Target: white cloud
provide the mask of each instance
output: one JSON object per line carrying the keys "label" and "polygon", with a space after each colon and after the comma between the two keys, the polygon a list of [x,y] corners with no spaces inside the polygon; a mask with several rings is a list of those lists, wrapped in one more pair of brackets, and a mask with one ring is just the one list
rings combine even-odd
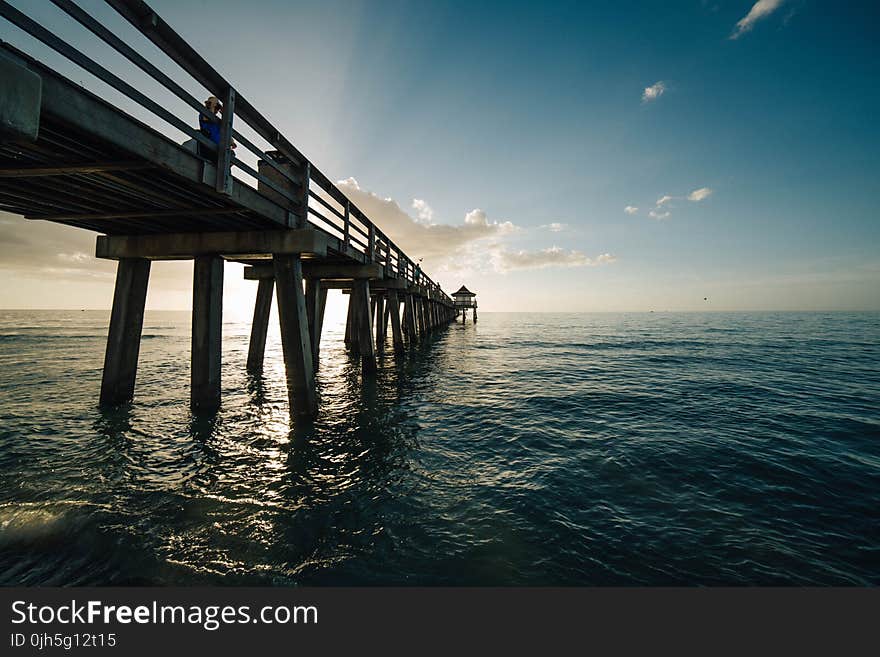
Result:
{"label": "white cloud", "polygon": [[744,17],[738,21],[734,30],[729,38],[736,39],[751,30],[758,21],[770,15],[783,4],[784,0],[758,0]]}
{"label": "white cloud", "polygon": [[660,207],[668,203],[672,200],[673,200],[673,197],[669,195],[665,195],[661,197],[656,201],[656,207]]}
{"label": "white cloud", "polygon": [[[503,242],[520,229],[509,221],[492,221],[482,209],[476,208],[466,213],[463,222],[458,224],[442,224],[411,216],[395,201],[361,188],[354,178],[337,182],[344,193],[412,259],[424,258],[422,268],[432,276],[437,272],[484,271],[488,269],[503,273],[514,270],[553,267],[599,266],[616,261],[613,255],[604,253],[592,258],[579,251],[553,247],[530,251],[509,249]],[[556,233],[568,227],[560,221],[540,226]],[[417,213],[429,205],[422,200],[417,206],[414,200],[413,208]]]}
{"label": "white cloud", "polygon": [[[433,267],[439,267],[443,261],[450,261],[469,251],[480,240],[505,236],[519,230],[509,221],[491,221],[483,210],[477,209],[468,212],[461,224],[443,224],[419,220],[407,213],[397,202],[390,198],[383,198],[372,192],[362,189],[353,177],[337,182],[341,189],[363,212],[411,258],[424,258],[423,268],[428,272]],[[421,207],[430,207],[426,203]]]}
{"label": "white cloud", "polygon": [[497,271],[506,272],[514,270],[535,269],[541,269],[551,267],[572,267],[595,266],[616,262],[616,257],[608,253],[601,254],[594,258],[590,258],[580,251],[563,249],[555,246],[545,249],[530,251],[521,250],[515,251],[498,248],[492,253],[492,264]]}
{"label": "white cloud", "polygon": [[687,198],[689,201],[698,202],[703,200],[709,197],[713,192],[713,190],[707,187],[703,187],[695,190],[688,194]]}
{"label": "white cloud", "polygon": [[466,213],[465,218],[465,223],[473,225],[488,225],[488,218],[485,212],[478,208],[476,208]]}
{"label": "white cloud", "polygon": [[645,87],[641,98],[643,103],[654,101],[660,97],[666,90],[666,86],[663,81],[659,81],[649,87]]}
{"label": "white cloud", "polygon": [[634,215],[638,213],[639,207],[629,205],[624,208],[624,212],[630,215]]}
{"label": "white cloud", "polygon": [[413,199],[412,204],[412,208],[415,209],[418,217],[421,221],[429,224],[432,222],[434,213],[432,208],[428,204],[427,202],[421,199]]}
{"label": "white cloud", "polygon": [[669,211],[659,212],[655,210],[651,210],[648,214],[651,218],[658,220],[662,220],[667,218],[672,215]]}
{"label": "white cloud", "polygon": [[93,259],[93,257],[81,251],[70,253],[60,253],[56,255],[62,261],[70,263],[81,263],[89,261]]}

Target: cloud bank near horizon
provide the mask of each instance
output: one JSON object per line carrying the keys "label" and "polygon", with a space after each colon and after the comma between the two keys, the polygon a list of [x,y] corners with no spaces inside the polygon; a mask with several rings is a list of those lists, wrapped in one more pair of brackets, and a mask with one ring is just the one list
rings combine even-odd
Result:
{"label": "cloud bank near horizon", "polygon": [[[592,266],[614,262],[615,257],[607,253],[591,258],[579,251],[562,249],[555,246],[534,250],[513,250],[504,245],[504,240],[523,230],[509,221],[493,221],[483,209],[476,208],[466,213],[461,224],[434,223],[434,212],[424,199],[413,199],[411,205],[417,216],[413,217],[395,200],[362,188],[355,178],[350,177],[337,183],[355,204],[390,236],[401,249],[414,259],[424,258],[423,268],[427,271],[463,271],[482,268],[488,263],[495,272],[502,273],[524,269]],[[555,234],[564,230],[567,225],[558,221],[539,227]]]}
{"label": "cloud bank near horizon", "polygon": [[493,252],[491,258],[496,271],[503,272],[516,270],[539,269],[554,267],[571,267],[596,266],[614,263],[618,258],[608,253],[604,253],[592,258],[577,250],[569,250],[554,246],[534,251],[497,249]]}

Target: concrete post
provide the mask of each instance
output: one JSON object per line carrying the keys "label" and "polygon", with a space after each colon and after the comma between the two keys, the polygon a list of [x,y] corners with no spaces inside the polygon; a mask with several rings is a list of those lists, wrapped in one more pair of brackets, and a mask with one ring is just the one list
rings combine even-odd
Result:
{"label": "concrete post", "polygon": [[352,355],[356,356],[360,355],[360,345],[358,337],[359,308],[357,301],[357,296],[353,285],[348,295],[348,304],[346,334],[346,344]]}
{"label": "concrete post", "polygon": [[119,260],[105,357],[100,396],[100,404],[111,405],[126,401],[133,398],[147,289],[151,263],[148,259],[128,258]]}
{"label": "concrete post", "polygon": [[353,281],[351,296],[351,303],[355,305],[356,311],[356,322],[354,326],[360,354],[362,358],[362,364],[365,371],[376,370],[375,352],[371,327],[369,279],[357,279]]}
{"label": "concrete post", "polygon": [[[326,305],[328,290],[322,286],[318,296],[318,307],[317,330],[318,337],[322,334],[323,322],[325,314]],[[314,365],[317,369],[317,359],[320,353],[320,340],[318,340],[315,346],[315,354]]]}
{"label": "concrete post", "polygon": [[314,416],[317,412],[317,401],[312,353],[312,344],[309,330],[303,286],[302,263],[298,254],[275,254],[273,258],[276,286],[276,293],[285,365],[291,416]]}
{"label": "concrete post", "polygon": [[351,291],[348,296],[348,304],[344,342],[347,347],[351,347],[356,342],[352,339],[353,333],[355,307],[352,301]]}
{"label": "concrete post", "polygon": [[425,320],[425,299],[420,295],[416,297],[416,319],[419,324],[419,335],[424,336],[428,331],[428,324]]}
{"label": "concrete post", "polygon": [[272,303],[272,297],[274,293],[274,278],[264,278],[259,280],[251,333],[247,363],[247,371],[254,373],[262,371],[264,359],[265,348]]}
{"label": "concrete post", "polygon": [[222,317],[223,259],[217,255],[196,256],[194,263],[192,323],[191,383],[191,407],[195,410],[213,410],[220,406],[221,378],[221,339]]}
{"label": "concrete post", "polygon": [[384,330],[385,324],[385,303],[384,294],[380,292],[375,296],[375,335],[376,351],[380,353],[384,352],[385,334]]}
{"label": "concrete post", "polygon": [[317,370],[319,356],[323,314],[323,306],[326,301],[326,291],[323,287],[319,278],[310,277],[306,279],[306,306],[310,338],[312,347],[312,359],[315,370]]}
{"label": "concrete post", "polygon": [[400,316],[400,308],[397,290],[388,290],[388,306],[391,323],[393,341],[395,350],[402,350],[404,346]]}
{"label": "concrete post", "polygon": [[418,340],[417,325],[415,314],[415,297],[411,292],[407,291],[404,295],[404,316],[405,330],[410,346]]}

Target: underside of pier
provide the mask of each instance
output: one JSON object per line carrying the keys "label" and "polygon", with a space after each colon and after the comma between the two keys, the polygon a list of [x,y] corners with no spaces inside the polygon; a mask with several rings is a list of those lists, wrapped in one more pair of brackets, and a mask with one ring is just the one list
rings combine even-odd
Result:
{"label": "underside of pier", "polygon": [[[389,348],[400,353],[456,317],[451,299],[355,206],[276,131],[271,142],[280,150],[259,152],[258,168],[250,169],[220,147],[204,156],[193,144],[179,143],[7,44],[0,44],[0,68],[5,79],[0,94],[0,209],[34,220],[53,222],[97,232],[96,257],[117,260],[117,275],[100,394],[102,404],[116,404],[133,399],[146,296],[152,260],[193,260],[191,403],[194,410],[215,410],[221,403],[222,296],[225,261],[245,263],[245,278],[256,282],[254,316],[247,365],[252,372],[261,371],[273,297],[277,301],[291,416],[314,416],[319,408],[315,379],[328,289],[342,289],[349,297],[346,343],[368,373],[376,368],[376,358]],[[229,173],[234,163],[253,174],[256,184]],[[28,23],[3,2],[2,13],[28,27]],[[227,108],[234,102],[234,90],[226,89]],[[119,2],[121,8],[147,6],[137,2]],[[39,25],[30,31],[40,37]]]}

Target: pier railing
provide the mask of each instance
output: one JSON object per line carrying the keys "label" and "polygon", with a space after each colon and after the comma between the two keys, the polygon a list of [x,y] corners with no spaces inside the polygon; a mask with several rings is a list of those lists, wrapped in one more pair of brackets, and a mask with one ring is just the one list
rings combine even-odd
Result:
{"label": "pier railing", "polygon": [[[453,301],[353,202],[191,46],[178,34],[143,0],[104,0],[109,5],[158,48],[176,66],[222,102],[223,110],[220,119],[220,142],[216,144],[189,123],[137,88],[4,0],[0,0],[0,16],[88,72],[164,122],[194,140],[216,163],[217,178],[212,184],[218,193],[230,194],[234,178],[240,184],[250,184],[240,176],[233,176],[236,170],[280,196],[293,226],[316,228],[341,240],[348,255],[354,254],[363,262],[383,265],[386,276],[402,279],[429,290],[434,297],[449,302]],[[197,113],[213,121],[218,120],[198,99],[120,37],[71,0],[50,0],[59,8]],[[230,147],[234,141],[274,171],[271,177],[243,161]],[[270,146],[264,150],[239,131],[242,122]]]}

